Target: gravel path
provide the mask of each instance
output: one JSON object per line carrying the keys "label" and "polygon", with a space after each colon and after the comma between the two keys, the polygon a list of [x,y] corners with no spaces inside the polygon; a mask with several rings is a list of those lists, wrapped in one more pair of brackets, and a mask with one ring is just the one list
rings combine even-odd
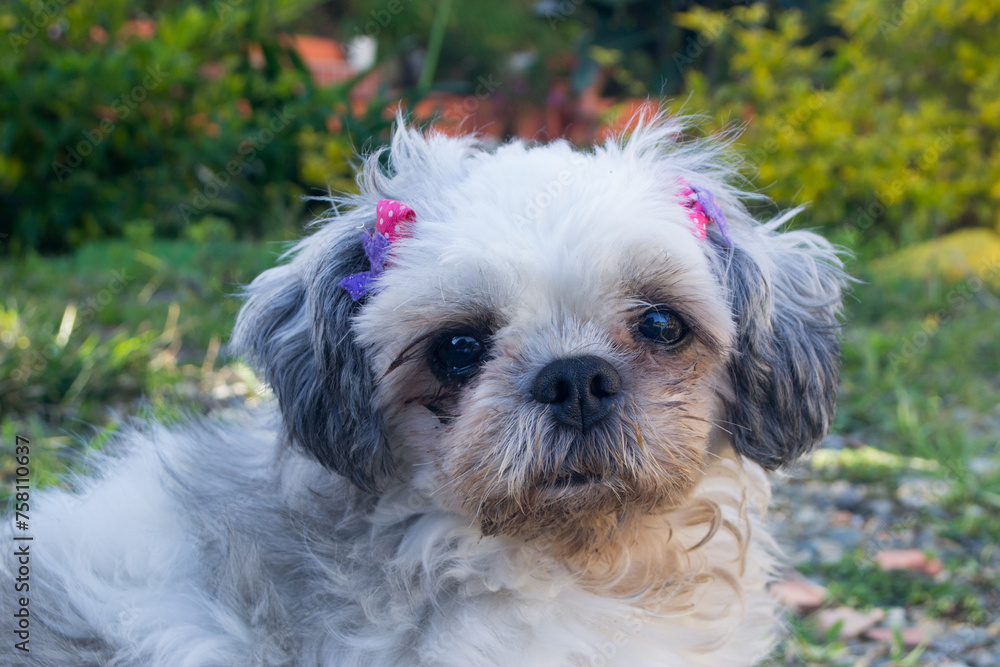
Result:
{"label": "gravel path", "polygon": [[[786,645],[784,661],[775,664],[797,665],[814,664],[875,666],[894,665],[1000,667],[1000,545],[941,533],[956,522],[939,505],[951,489],[948,481],[912,473],[860,482],[818,474],[809,461],[792,469],[785,477],[776,479],[769,521],[791,564],[806,575],[803,580],[790,572],[791,585],[779,587],[785,599],[797,598],[799,613],[824,628],[841,618],[842,651],[836,657],[805,657],[793,641]],[[851,609],[822,589],[842,589],[845,581],[830,581],[837,573],[852,572],[855,581],[884,587],[894,582],[924,587],[938,593],[964,591],[976,598],[980,614],[974,622],[960,612],[957,618],[934,613],[935,599],[900,606],[863,604]],[[824,443],[827,452],[861,444],[833,436]],[[893,654],[892,628],[900,628],[903,642]],[[912,663],[899,660],[918,646],[924,650]],[[878,562],[893,572],[878,572],[873,563]],[[873,599],[879,599],[877,590],[871,592]]]}

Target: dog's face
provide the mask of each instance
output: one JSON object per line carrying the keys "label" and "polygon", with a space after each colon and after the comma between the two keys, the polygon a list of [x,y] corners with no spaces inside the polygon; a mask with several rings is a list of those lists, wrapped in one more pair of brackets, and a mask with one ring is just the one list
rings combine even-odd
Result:
{"label": "dog's face", "polygon": [[[301,246],[293,263],[266,273],[252,285],[236,338],[275,388],[291,440],[367,490],[376,490],[394,475],[481,524],[486,534],[557,537],[572,550],[593,545],[628,517],[678,505],[699,479],[712,447],[728,443],[770,469],[786,463],[820,439],[829,426],[835,396],[840,275],[834,253],[816,236],[800,233],[778,234],[754,224],[734,196],[697,157],[669,145],[676,128],[663,121],[639,132],[628,144],[580,154],[563,144],[527,149],[518,144],[483,153],[466,140],[428,139],[400,129],[391,151],[393,175],[383,176],[371,161],[367,192],[352,213],[334,219]],[[416,210],[408,237],[394,243],[389,264],[365,299],[356,304],[338,284],[347,274],[367,269],[359,236],[373,224],[376,200],[396,198]],[[700,240],[680,192],[687,177],[712,189],[728,223],[728,234],[714,227]]]}
{"label": "dog's face", "polygon": [[[734,334],[732,315],[720,285],[678,199],[679,186],[662,183],[626,161],[603,161],[557,148],[526,152],[510,148],[488,157],[459,184],[444,186],[440,205],[418,209],[412,238],[401,244],[378,289],[360,312],[356,324],[358,339],[372,351],[374,376],[379,379],[378,404],[387,422],[389,439],[423,488],[438,492],[445,503],[481,520],[485,532],[532,534],[594,523],[601,516],[679,502],[700,475],[713,419],[718,419],[717,389],[721,385]],[[546,205],[546,186],[557,194]]]}

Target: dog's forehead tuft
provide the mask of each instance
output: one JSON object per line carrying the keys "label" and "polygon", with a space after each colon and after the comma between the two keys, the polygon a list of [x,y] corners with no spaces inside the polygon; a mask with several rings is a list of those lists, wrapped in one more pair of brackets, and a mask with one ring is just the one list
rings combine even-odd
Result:
{"label": "dog's forehead tuft", "polygon": [[659,235],[662,242],[664,232],[675,233],[674,225],[686,228],[688,220],[678,200],[678,176],[666,161],[658,161],[649,156],[604,151],[588,152],[574,150],[564,143],[527,149],[517,144],[503,147],[495,153],[483,153],[473,162],[467,177],[443,194],[441,213],[454,236],[506,237],[512,234],[525,241],[550,242],[558,240],[563,247],[602,238],[615,238],[625,241],[632,237]]}
{"label": "dog's forehead tuft", "polygon": [[439,198],[418,210],[412,236],[401,243],[389,269],[380,278],[380,288],[358,320],[364,335],[380,338],[393,327],[428,330],[489,311],[501,321],[565,315],[598,319],[618,314],[628,298],[683,299],[726,340],[729,314],[705,253],[704,242],[694,236],[689,217],[679,201],[676,177],[668,167],[642,155],[577,152],[560,142],[546,147],[527,149],[515,143],[475,157],[464,179],[441,189]]}
{"label": "dog's forehead tuft", "polygon": [[677,198],[678,184],[668,167],[651,159],[619,154],[576,152],[560,142],[549,146],[527,149],[519,145],[504,146],[494,154],[480,154],[462,181],[442,189],[439,200],[421,213],[411,241],[400,252],[401,264],[424,270],[433,265],[443,274],[450,268],[466,271],[467,265],[513,267],[522,279],[536,282],[557,278],[577,280],[581,277],[613,279],[649,256],[664,257],[688,270],[707,269],[703,252],[691,229],[690,219]]}

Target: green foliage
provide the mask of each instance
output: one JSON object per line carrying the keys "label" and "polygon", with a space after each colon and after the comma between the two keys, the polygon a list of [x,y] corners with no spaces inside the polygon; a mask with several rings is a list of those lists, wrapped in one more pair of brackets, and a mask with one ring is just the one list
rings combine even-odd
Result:
{"label": "green foliage", "polygon": [[877,484],[894,484],[902,474],[917,472],[923,473],[940,471],[941,467],[935,460],[901,456],[868,446],[855,448],[846,448],[841,450],[821,449],[815,452],[809,460],[815,473],[822,478],[830,480],[845,479],[860,483]]}
{"label": "green foliage", "polygon": [[[815,617],[800,618],[792,617],[789,624],[790,634],[775,651],[767,665],[781,665],[785,667],[798,667],[804,665],[811,667],[853,667],[859,664],[856,656],[849,651],[846,642],[839,638],[843,623],[841,620],[825,631],[821,629]],[[894,630],[892,643],[889,650],[891,663],[894,667],[908,667],[919,664],[919,659],[924,651],[924,646],[919,646],[909,651],[905,648],[899,628]]]}
{"label": "green foliage", "polygon": [[938,580],[921,573],[904,570],[885,571],[870,561],[860,553],[832,565],[802,567],[804,573],[821,575],[827,583],[830,601],[853,608],[921,606],[932,616],[978,623],[986,622],[986,613],[975,589],[965,584],[957,584],[947,580]]}
{"label": "green foliage", "polygon": [[1000,2],[992,1],[933,0],[887,4],[876,0],[837,0],[830,5],[830,19],[841,35],[809,41],[805,19],[795,11],[772,15],[761,5],[737,8],[728,12],[690,11],[681,18],[683,24],[703,34],[709,44],[725,43],[732,52],[728,81],[712,84],[703,72],[689,71],[686,88],[691,94],[675,104],[691,111],[714,110],[705,127],[714,128],[734,121],[748,125],[740,146],[749,161],[748,172],[759,171],[755,181],[781,204],[812,203],[806,216],[810,226],[824,226],[847,246],[876,253],[963,226],[995,226],[1000,189],[999,135],[1000,105]]}
{"label": "green foliage", "polygon": [[984,476],[973,473],[972,459],[997,457],[995,430],[996,408],[996,368],[1000,368],[1000,349],[996,333],[996,315],[1000,302],[1000,289],[991,285],[987,271],[972,272],[966,280],[892,278],[882,273],[858,269],[863,282],[848,301],[844,335],[841,395],[835,428],[842,432],[853,433],[895,453],[938,461],[941,474],[958,484],[961,498],[993,505],[987,489],[1000,487],[1000,476],[996,473]]}
{"label": "green foliage", "polygon": [[544,104],[552,82],[553,70],[564,70],[570,57],[566,46],[581,29],[576,21],[549,21],[538,15],[538,0],[514,0],[492,3],[397,0],[348,0],[349,11],[337,19],[339,35],[346,40],[363,35],[375,38],[387,72],[396,77],[404,87],[416,88],[426,63],[425,56],[434,57],[432,38],[436,16],[447,14],[431,90],[453,92],[485,98],[489,96],[501,104],[515,104],[529,100],[535,104]]}
{"label": "green foliage", "polygon": [[[0,262],[0,281],[6,288],[0,308],[0,402],[3,406],[2,429],[27,436],[52,455],[36,461],[43,482],[65,467],[65,456],[57,454],[61,445],[77,448],[93,429],[111,426],[146,401],[162,417],[166,409],[202,411],[233,393],[216,389],[240,385],[239,394],[251,396],[257,384],[251,372],[240,364],[217,364],[226,358],[219,345],[228,338],[239,306],[237,287],[274,264],[282,248],[275,244],[259,245],[204,239],[198,242],[156,241],[139,248],[125,242],[88,243],[69,256],[43,258],[33,254]],[[0,456],[0,472],[9,472],[9,459]],[[82,434],[77,437],[67,435],[66,428]]]}
{"label": "green foliage", "polygon": [[772,664],[791,666],[803,664],[814,666],[848,667],[853,661],[843,640],[839,639],[841,623],[836,624],[829,630],[823,633],[813,617],[802,619],[793,616],[789,618],[790,636],[776,649]]}
{"label": "green foliage", "polygon": [[[339,141],[362,146],[380,137],[387,124],[379,102],[356,118],[350,111],[350,85],[317,88],[299,57],[286,47],[280,31],[309,8],[313,0],[283,0],[277,3],[218,0],[207,7],[190,2],[163,4],[150,16],[155,23],[136,23],[136,5],[119,0],[37,3],[18,0],[0,9],[0,178],[0,205],[9,248],[16,253],[27,248],[62,251],[90,239],[120,236],[126,223],[141,219],[151,223],[157,236],[179,237],[187,226],[204,218],[227,221],[240,237],[271,237],[294,233],[305,214],[300,198],[322,182],[302,176],[310,155],[295,138],[334,125],[344,129]],[[352,171],[346,158],[325,164],[327,178],[341,183]]]}
{"label": "green foliage", "polygon": [[885,267],[898,264],[892,255],[873,268],[855,267],[862,281],[846,304],[840,398],[834,430],[862,439],[884,451],[867,448],[834,454],[820,453],[816,462],[837,464],[830,474],[889,483],[914,471],[947,480],[950,490],[942,505],[949,518],[942,529],[957,541],[971,544],[970,540],[1000,541],[1000,528],[992,518],[1000,508],[1000,466],[988,462],[1000,460],[996,437],[997,401],[997,369],[1000,363],[996,313],[1000,310],[1000,288],[995,284],[996,262],[973,265],[964,281],[939,276],[918,278],[892,275]]}

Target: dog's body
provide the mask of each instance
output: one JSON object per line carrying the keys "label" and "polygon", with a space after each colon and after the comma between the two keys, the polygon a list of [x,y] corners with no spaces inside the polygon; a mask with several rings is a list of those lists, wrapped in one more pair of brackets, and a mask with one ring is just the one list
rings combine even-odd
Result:
{"label": "dog's body", "polygon": [[[759,524],[770,489],[763,469],[787,463],[823,436],[831,421],[836,382],[840,266],[830,246],[814,235],[760,226],[752,221],[700,149],[684,150],[673,143],[679,127],[660,119],[637,130],[630,142],[580,154],[561,143],[529,150],[517,143],[487,154],[468,139],[427,138],[401,128],[393,143],[389,176],[370,160],[361,195],[298,248],[292,261],[253,282],[234,340],[273,387],[279,404],[235,423],[198,423],[176,430],[153,427],[119,438],[119,454],[98,459],[101,475],[79,492],[49,491],[32,509],[30,662],[49,664],[274,665],[751,665],[763,658],[780,635],[780,612],[765,587],[776,565],[773,545]],[[390,195],[416,212],[382,267],[357,236],[374,224],[376,201]],[[340,284],[368,268],[375,280],[352,299]],[[10,596],[17,562],[6,559],[3,587]],[[692,219],[715,225],[697,234]]]}
{"label": "dog's body", "polygon": [[[30,660],[44,665],[123,664],[148,665],[564,665],[746,665],[762,655],[776,636],[776,608],[764,589],[773,561],[758,533],[750,542],[754,494],[767,493],[763,473],[729,459],[717,462],[694,495],[701,503],[694,512],[651,517],[649,549],[664,569],[660,589],[632,599],[606,593],[539,548],[502,537],[483,537],[478,527],[400,484],[376,500],[296,451],[277,447],[276,421],[271,428],[201,424],[180,432],[157,429],[131,443],[136,453],[115,461],[84,495],[50,493],[37,507],[33,525]],[[686,551],[705,539],[716,507],[729,522],[697,549]]]}

